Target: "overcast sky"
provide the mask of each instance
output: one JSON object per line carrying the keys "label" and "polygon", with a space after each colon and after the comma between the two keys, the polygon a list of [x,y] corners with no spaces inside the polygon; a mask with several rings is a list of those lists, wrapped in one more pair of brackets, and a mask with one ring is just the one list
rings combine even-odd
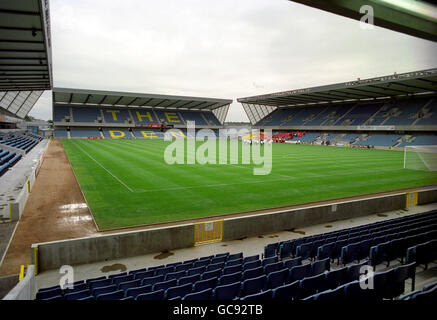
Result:
{"label": "overcast sky", "polygon": [[[376,27],[372,30],[362,30],[358,21],[353,20],[284,0],[92,0],[50,0],[50,7],[54,87],[60,87],[208,97],[234,99],[226,121],[248,121],[243,109],[236,98],[254,95],[354,80],[358,77],[365,78],[437,67],[437,44],[392,31]],[[38,118],[51,119],[51,92],[45,92],[29,114]]]}

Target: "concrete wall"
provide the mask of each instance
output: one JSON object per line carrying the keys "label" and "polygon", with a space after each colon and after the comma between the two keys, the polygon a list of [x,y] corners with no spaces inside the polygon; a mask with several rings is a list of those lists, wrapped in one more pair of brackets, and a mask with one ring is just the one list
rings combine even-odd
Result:
{"label": "concrete wall", "polygon": [[405,208],[406,198],[405,193],[400,194],[363,200],[357,200],[329,205],[316,206],[302,209],[286,210],[263,214],[238,218],[225,219],[223,229],[224,229],[223,240],[229,240],[287,230],[294,228],[301,228],[307,226],[362,216]]}
{"label": "concrete wall", "polygon": [[426,190],[418,193],[418,204],[424,204],[436,202],[437,196],[437,189],[429,189],[431,190]]}
{"label": "concrete wall", "polygon": [[[171,227],[169,227],[127,232],[101,236],[58,241],[34,245],[38,248],[38,271],[58,268],[63,265],[75,265],[128,257],[194,246],[194,224],[190,224]],[[34,255],[32,249],[32,263],[34,263]]]}
{"label": "concrete wall", "polygon": [[33,300],[35,295],[35,274],[33,265],[28,265],[25,277],[3,298],[3,300]]}
{"label": "concrete wall", "polygon": [[[31,248],[37,248],[38,263],[36,268],[40,271],[58,268],[63,265],[76,265],[123,258],[194,246],[194,224],[186,224],[177,226],[126,232],[108,235],[35,244]],[[223,240],[231,240],[308,226],[313,225],[389,211],[402,209],[406,208],[406,192],[382,197],[370,197],[366,199],[338,202],[334,204],[314,206],[300,209],[284,210],[241,217],[225,218],[223,224]],[[419,199],[427,202],[437,202],[437,189],[433,190],[427,190],[419,193]],[[34,253],[31,249],[32,263],[34,263]]]}

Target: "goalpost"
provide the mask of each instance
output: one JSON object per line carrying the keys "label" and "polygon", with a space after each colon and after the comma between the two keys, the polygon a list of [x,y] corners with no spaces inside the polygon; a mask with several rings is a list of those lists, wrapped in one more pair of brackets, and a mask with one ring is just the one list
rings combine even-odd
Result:
{"label": "goalpost", "polygon": [[404,147],[404,163],[403,167],[407,169],[421,170],[428,171],[437,171],[437,145],[431,145],[427,146],[410,146]]}

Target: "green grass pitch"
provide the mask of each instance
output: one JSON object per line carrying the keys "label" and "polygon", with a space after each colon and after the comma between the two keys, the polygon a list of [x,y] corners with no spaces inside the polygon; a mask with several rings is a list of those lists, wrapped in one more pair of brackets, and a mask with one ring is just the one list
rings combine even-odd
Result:
{"label": "green grass pitch", "polygon": [[162,140],[73,140],[63,139],[62,142],[89,207],[100,230],[172,221],[290,205],[295,204],[433,184],[437,184],[437,172],[403,169],[403,152],[371,149],[360,149],[307,145],[273,144],[273,161],[271,174],[262,176],[253,175],[253,165],[233,165],[205,164],[186,165],[179,164],[169,165],[164,162],[164,150],[169,143]]}

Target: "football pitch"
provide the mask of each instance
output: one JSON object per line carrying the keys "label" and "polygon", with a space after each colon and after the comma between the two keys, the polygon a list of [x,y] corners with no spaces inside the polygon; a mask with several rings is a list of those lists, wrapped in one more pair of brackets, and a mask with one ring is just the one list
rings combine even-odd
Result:
{"label": "football pitch", "polygon": [[290,205],[426,185],[437,184],[437,172],[431,171],[403,169],[403,152],[397,151],[304,145],[280,144],[272,144],[272,169],[270,175],[253,175],[253,165],[235,164],[167,164],[164,159],[164,151],[170,142],[156,139],[130,140],[86,140],[62,139],[62,142],[89,207],[100,230],[174,221]]}

